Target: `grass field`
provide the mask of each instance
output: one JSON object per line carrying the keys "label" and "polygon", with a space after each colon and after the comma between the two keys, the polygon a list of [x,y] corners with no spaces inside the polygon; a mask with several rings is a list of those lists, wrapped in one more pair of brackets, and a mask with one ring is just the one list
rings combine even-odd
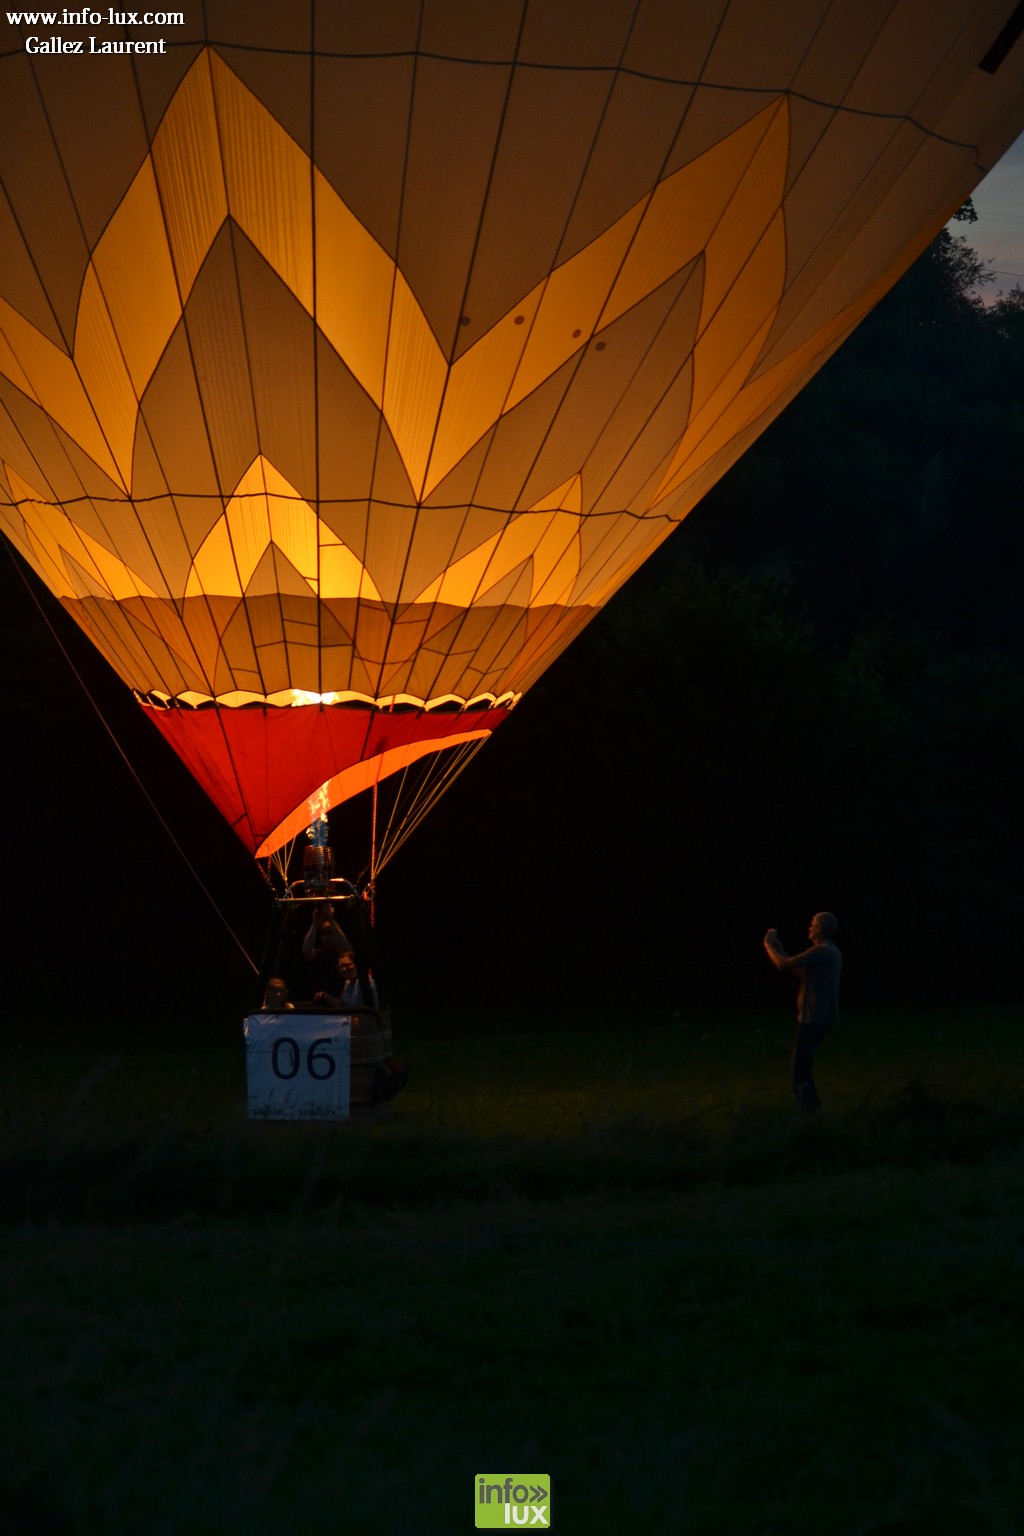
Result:
{"label": "grass field", "polygon": [[1024,1530],[1024,1401],[1017,1346],[1024,1309],[1024,1032],[1019,1014],[853,1015],[821,1052],[819,1077],[826,1113],[804,1122],[788,1108],[785,1032],[746,1020],[534,1019],[420,1019],[399,1032],[413,1074],[390,1122],[372,1127],[248,1123],[245,1117],[241,1044],[52,1037],[14,1042],[1,1091],[4,1433],[0,1437],[0,1531],[104,1533],[471,1532],[474,1474],[537,1471],[551,1477],[555,1531],[867,1536]]}

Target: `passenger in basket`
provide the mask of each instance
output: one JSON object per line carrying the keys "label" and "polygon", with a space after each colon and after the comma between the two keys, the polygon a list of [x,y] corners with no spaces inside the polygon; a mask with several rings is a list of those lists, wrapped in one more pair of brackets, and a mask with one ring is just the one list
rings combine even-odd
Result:
{"label": "passenger in basket", "polygon": [[262,1011],[277,1013],[287,1011],[294,1011],[294,1006],[288,999],[288,987],[281,977],[271,977],[267,983]]}
{"label": "passenger in basket", "polygon": [[378,1007],[378,993],[372,977],[367,977],[365,987],[359,976],[353,953],[349,950],[338,955],[336,978],[330,989],[318,991],[315,995],[315,999],[341,1011],[349,1008]]}
{"label": "passenger in basket", "polygon": [[302,957],[311,967],[310,980],[314,994],[318,996],[321,990],[332,991],[337,983],[337,962],[340,954],[352,952],[352,944],[334,917],[334,905],[327,900],[315,905],[309,928],[304,937],[302,945]]}

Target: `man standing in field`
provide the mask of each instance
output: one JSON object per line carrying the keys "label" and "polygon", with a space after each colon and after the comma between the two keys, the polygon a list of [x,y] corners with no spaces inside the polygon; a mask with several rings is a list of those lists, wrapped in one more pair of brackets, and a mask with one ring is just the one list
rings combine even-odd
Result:
{"label": "man standing in field", "polygon": [[835,916],[828,912],[819,912],[812,919],[807,933],[812,946],[799,954],[790,957],[781,945],[776,928],[769,929],[764,940],[764,948],[776,969],[796,972],[798,983],[797,1006],[797,1028],[791,1066],[793,1088],[798,1109],[805,1111],[818,1110],[820,1103],[813,1077],[813,1067],[816,1051],[838,1017],[838,995],[842,958],[832,938],[838,925]]}

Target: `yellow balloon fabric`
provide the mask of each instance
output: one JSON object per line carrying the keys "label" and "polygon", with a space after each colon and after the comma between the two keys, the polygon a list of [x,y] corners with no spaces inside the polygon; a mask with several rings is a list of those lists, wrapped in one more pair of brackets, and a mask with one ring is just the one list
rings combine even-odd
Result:
{"label": "yellow balloon fabric", "polygon": [[[9,26],[0,79],[0,527],[97,644],[253,849],[266,853],[302,820],[309,796],[345,797],[426,752],[485,736],[615,590],[667,536],[905,269],[1024,125],[1023,49],[1011,4],[958,0],[805,0],[779,7],[738,0],[487,1],[366,6],[361,0],[210,0],[154,26],[55,25],[81,52],[40,49],[39,25]],[[94,51],[112,41],[148,44],[145,50]]]}

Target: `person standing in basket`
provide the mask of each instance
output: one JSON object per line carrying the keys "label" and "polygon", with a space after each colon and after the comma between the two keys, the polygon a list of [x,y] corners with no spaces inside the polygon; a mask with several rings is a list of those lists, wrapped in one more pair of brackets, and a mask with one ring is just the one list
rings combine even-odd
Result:
{"label": "person standing in basket", "polygon": [[355,958],[351,951],[344,951],[338,957],[336,964],[336,978],[327,989],[315,993],[316,1000],[340,1011],[350,1008],[360,1008],[367,1007],[375,1009],[379,1006],[376,985],[372,978],[367,975],[365,988],[359,976]]}
{"label": "person standing in basket", "polygon": [[327,900],[314,905],[311,922],[302,944],[302,958],[310,967],[309,978],[314,994],[324,991],[335,992],[337,983],[337,962],[340,955],[352,952],[353,946],[335,918],[333,904]]}

